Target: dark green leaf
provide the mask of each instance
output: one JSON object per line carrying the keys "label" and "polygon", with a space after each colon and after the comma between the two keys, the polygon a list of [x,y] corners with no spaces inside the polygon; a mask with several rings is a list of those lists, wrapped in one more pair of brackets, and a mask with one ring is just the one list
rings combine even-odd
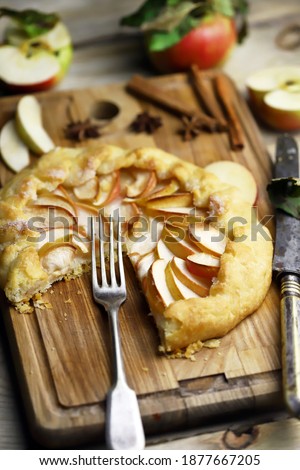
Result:
{"label": "dark green leaf", "polygon": [[167,0],[167,5],[170,6],[175,6],[183,1],[181,0]]}
{"label": "dark green leaf", "polygon": [[277,209],[281,209],[300,220],[300,179],[296,178],[279,178],[277,179],[273,179],[267,187],[268,194],[270,199],[272,203]]}
{"label": "dark green leaf", "polygon": [[146,2],[134,13],[130,15],[126,16],[121,19],[121,25],[137,27],[141,26],[144,23],[152,20],[157,17],[160,12],[167,2],[167,0],[146,0]]}
{"label": "dark green leaf", "polygon": [[148,46],[150,51],[159,51],[163,50],[172,46],[178,42],[189,32],[199,24],[199,20],[194,18],[190,16],[186,16],[178,26],[170,31],[154,31],[149,34],[148,41]]}
{"label": "dark green leaf", "polygon": [[59,16],[54,13],[44,13],[39,11],[28,9],[29,10],[18,11],[7,8],[0,8],[0,17],[5,16],[10,18],[17,22],[21,30],[25,32],[28,37],[34,37],[43,34],[52,29],[59,20]]}

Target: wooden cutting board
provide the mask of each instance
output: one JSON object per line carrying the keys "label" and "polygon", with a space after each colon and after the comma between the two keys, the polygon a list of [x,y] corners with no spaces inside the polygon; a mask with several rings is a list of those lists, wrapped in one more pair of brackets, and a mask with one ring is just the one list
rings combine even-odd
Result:
{"label": "wooden cutting board", "polygon": [[[150,434],[185,428],[243,413],[281,406],[280,380],[280,336],[278,291],[273,284],[260,310],[242,322],[237,328],[222,339],[218,349],[203,348],[195,357],[195,361],[176,359],[170,360],[158,352],[159,340],[148,306],[138,287],[132,268],[127,260],[126,267],[128,298],[120,315],[120,323],[126,369],[129,383],[137,392],[146,433]],[[105,416],[105,398],[111,378],[110,341],[106,314],[95,305],[91,297],[90,278],[88,274],[69,282],[59,282],[43,297],[53,305],[51,309],[36,309],[33,314],[19,314],[2,299],[1,303],[31,431],[35,437],[46,446],[59,447],[103,439]],[[259,186],[259,207],[261,216],[272,213],[266,196],[265,187],[271,173],[271,162],[263,145],[256,125],[246,104],[232,84],[231,95],[242,126],[245,142],[244,151],[231,152],[227,135],[203,133],[189,142],[184,142],[179,132],[181,124],[179,119],[164,111],[127,93],[124,84],[114,84],[91,89],[42,93],[37,95],[43,109],[44,125],[57,145],[75,146],[65,138],[63,130],[72,115],[73,120],[83,120],[90,116],[96,103],[113,102],[120,111],[103,130],[99,142],[113,143],[124,147],[157,146],[182,158],[202,166],[217,160],[232,160],[242,163],[252,171]],[[170,93],[181,98],[189,105],[201,107],[185,74],[153,78],[154,83]],[[127,128],[136,115],[146,109],[162,118],[163,126],[151,136],[131,133]],[[14,115],[18,97],[1,98],[0,127]],[[2,184],[12,175],[1,162],[0,175]]]}

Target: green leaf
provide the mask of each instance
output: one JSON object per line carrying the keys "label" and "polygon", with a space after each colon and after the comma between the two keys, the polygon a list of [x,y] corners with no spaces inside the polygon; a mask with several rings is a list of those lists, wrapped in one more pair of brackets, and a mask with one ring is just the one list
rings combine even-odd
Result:
{"label": "green leaf", "polygon": [[167,0],[167,5],[172,6],[174,6],[182,2],[182,0]]}
{"label": "green leaf", "polygon": [[267,187],[268,194],[270,199],[272,203],[277,209],[281,209],[296,218],[300,220],[300,178],[283,178],[273,179]]}
{"label": "green leaf", "polygon": [[150,30],[154,30],[165,31],[169,32],[178,26],[186,16],[196,8],[198,7],[198,4],[191,1],[185,1],[185,0],[173,6],[166,6],[155,19],[144,23],[142,26],[142,30],[146,31]]}
{"label": "green leaf", "polygon": [[160,12],[167,4],[167,0],[147,0],[137,11],[130,15],[126,16],[121,19],[121,25],[137,27],[141,26],[144,23],[152,20],[157,17]]}
{"label": "green leaf", "polygon": [[189,32],[199,24],[199,20],[194,18],[190,16],[186,16],[179,25],[170,31],[151,31],[148,37],[148,47],[150,51],[159,51],[163,50],[172,46],[178,42]]}
{"label": "green leaf", "polygon": [[230,17],[234,16],[234,12],[235,13],[232,0],[212,0],[211,3],[212,11],[219,14]]}
{"label": "green leaf", "polygon": [[20,11],[13,10],[8,8],[0,8],[0,17],[4,16],[8,17],[17,22],[21,30],[25,32],[27,36],[31,38],[45,33],[52,29],[59,20],[59,16],[54,13],[45,13],[38,11],[29,9]]}

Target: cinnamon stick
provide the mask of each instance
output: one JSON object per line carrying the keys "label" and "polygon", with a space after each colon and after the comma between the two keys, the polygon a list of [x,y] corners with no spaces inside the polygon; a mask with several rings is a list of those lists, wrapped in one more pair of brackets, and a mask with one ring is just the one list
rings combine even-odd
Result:
{"label": "cinnamon stick", "polygon": [[220,100],[223,105],[229,120],[229,138],[232,151],[233,150],[240,150],[244,148],[244,142],[242,130],[235,108],[231,98],[232,93],[232,89],[230,85],[229,79],[224,75],[216,75],[215,80],[216,91]]}
{"label": "cinnamon stick", "polygon": [[211,81],[201,71],[196,64],[193,64],[190,69],[194,87],[197,94],[199,98],[203,103],[211,116],[218,120],[220,128],[220,130],[228,130],[228,124],[224,117],[217,100],[215,94],[211,85]]}
{"label": "cinnamon stick", "polygon": [[218,120],[203,113],[195,109],[188,108],[184,102],[179,99],[172,96],[165,91],[154,85],[148,80],[138,75],[134,75],[128,83],[126,88],[130,91],[133,92],[163,108],[164,108],[176,115],[190,117],[196,116],[199,124],[199,126],[211,131],[218,131],[220,126]]}

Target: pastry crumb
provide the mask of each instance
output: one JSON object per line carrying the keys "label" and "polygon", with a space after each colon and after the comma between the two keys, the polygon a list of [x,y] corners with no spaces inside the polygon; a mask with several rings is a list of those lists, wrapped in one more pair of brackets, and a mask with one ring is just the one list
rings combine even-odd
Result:
{"label": "pastry crumb", "polygon": [[77,290],[77,295],[81,295],[83,293],[79,290]]}
{"label": "pastry crumb", "polygon": [[51,293],[49,294],[53,294],[54,292],[54,290],[52,288],[49,292]]}
{"label": "pastry crumb", "polygon": [[142,370],[145,372],[149,372],[149,368],[148,367],[144,367],[143,365]]}
{"label": "pastry crumb", "polygon": [[70,298],[66,299],[68,300],[64,300],[64,303],[67,304],[71,304],[72,302]]}
{"label": "pastry crumb", "polygon": [[206,340],[203,344],[203,346],[210,349],[214,349],[219,347],[220,345],[220,339],[208,339],[210,340]]}
{"label": "pastry crumb", "polygon": [[22,314],[24,313],[28,314],[33,312],[33,307],[27,302],[20,302],[15,305],[17,311]]}

